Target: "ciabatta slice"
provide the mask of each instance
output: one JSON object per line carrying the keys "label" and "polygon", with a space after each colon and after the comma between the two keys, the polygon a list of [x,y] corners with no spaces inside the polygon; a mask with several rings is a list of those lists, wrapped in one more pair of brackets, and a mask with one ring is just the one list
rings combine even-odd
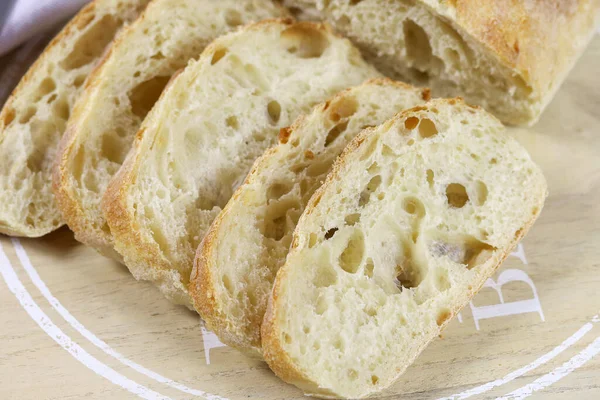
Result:
{"label": "ciabatta slice", "polygon": [[458,99],[433,101],[406,111],[377,127],[363,131],[345,149],[324,184],[312,197],[295,230],[289,255],[277,275],[262,329],[262,342],[265,359],[278,376],[313,395],[329,397],[362,398],[388,387],[413,361],[480,288],[529,229],[541,211],[547,192],[546,183],[541,171],[521,145],[507,135],[502,125],[482,109],[470,107]]}
{"label": "ciabatta slice", "polygon": [[127,159],[108,187],[104,200],[105,216],[115,239],[115,246],[136,278],[155,282],[169,299],[192,307],[187,288],[196,249],[213,220],[245,177],[254,161],[268,147],[275,143],[280,129],[288,125],[301,113],[340,90],[380,75],[375,69],[364,62],[358,51],[349,41],[334,34],[325,24],[296,23],[291,20],[270,20],[255,24],[217,39],[168,86],[143,123]]}
{"label": "ciabatta slice", "polygon": [[81,10],[65,28],[55,37],[21,80],[0,112],[0,233],[21,236],[38,237],[57,229],[64,223],[52,192],[52,164],[62,135],[76,99],[83,89],[84,82],[122,25],[134,20],[150,0],[96,0]]}
{"label": "ciabatta slice", "polygon": [[[254,164],[251,172],[216,219],[197,251],[195,267],[190,286],[190,292],[196,308],[212,331],[216,333],[223,342],[255,355],[261,356],[260,328],[276,272],[285,261],[295,224],[311,196],[324,180],[335,159],[354,136],[367,126],[378,125],[402,110],[423,103],[429,96],[428,90],[420,89],[387,79],[374,79],[356,87],[343,91],[328,101],[315,107],[308,115],[299,117],[295,123],[280,136],[280,143],[267,151]],[[236,252],[236,247],[245,250]]]}
{"label": "ciabatta slice", "polygon": [[57,156],[54,177],[54,189],[59,207],[69,227],[74,231],[76,239],[95,248],[104,254],[119,258],[114,249],[112,237],[101,210],[101,199],[111,178],[116,174],[131,147],[135,133],[172,75],[187,64],[189,59],[199,57],[202,51],[213,39],[243,24],[268,18],[287,16],[286,10],[269,0],[154,0],[139,18],[120,35],[101,64],[89,78],[86,90],[82,94],[70,119]]}

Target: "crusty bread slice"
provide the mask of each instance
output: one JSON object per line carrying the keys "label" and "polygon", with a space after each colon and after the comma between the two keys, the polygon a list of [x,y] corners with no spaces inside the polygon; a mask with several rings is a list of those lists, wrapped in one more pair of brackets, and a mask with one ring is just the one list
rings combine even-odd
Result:
{"label": "crusty bread slice", "polygon": [[191,62],[167,87],[143,123],[125,163],[109,185],[104,200],[104,213],[115,240],[115,246],[136,278],[154,281],[168,298],[191,308],[191,301],[187,290],[196,249],[213,220],[245,177],[254,161],[269,146],[276,142],[279,129],[289,125],[296,116],[342,89],[381,75],[364,61],[348,40],[334,34],[328,26],[322,24],[296,23],[291,20],[271,20],[251,25],[215,40],[196,61]]}
{"label": "crusty bread slice", "polygon": [[462,96],[468,101],[482,106],[506,123],[530,125],[536,121],[594,34],[600,12],[600,0],[534,1],[463,0],[459,1],[423,0],[284,0],[285,5],[294,6],[302,16],[326,20],[356,43],[361,48],[364,56],[388,76],[416,84],[429,86],[434,96]]}
{"label": "crusty bread slice", "polygon": [[278,376],[315,396],[362,398],[389,386],[470,299],[525,234],[541,211],[547,194],[546,183],[541,171],[521,146],[505,133],[503,126],[486,111],[465,105],[460,99],[436,100],[403,112],[380,126],[363,131],[351,142],[337,161],[323,186],[315,192],[299,221],[285,265],[279,270],[262,327],[262,342],[265,359]]}
{"label": "crusty bread slice", "polygon": [[[278,145],[268,150],[254,164],[251,172],[213,223],[197,252],[189,291],[195,306],[211,330],[215,332],[223,342],[254,355],[261,355],[260,328],[276,273],[285,261],[295,224],[311,196],[324,180],[335,159],[353,137],[366,126],[378,125],[402,110],[428,101],[429,90],[419,89],[387,79],[374,79],[356,87],[343,91],[330,100],[318,106],[308,115],[299,117],[289,130],[283,131]],[[246,251],[235,252],[235,247]]]}
{"label": "crusty bread slice", "polygon": [[112,176],[117,172],[130,149],[135,133],[172,75],[187,64],[188,60],[199,56],[204,48],[214,39],[240,25],[268,18],[288,16],[286,9],[268,0],[154,0],[137,20],[120,34],[103,61],[91,75],[70,119],[57,156],[54,175],[54,191],[63,216],[78,240],[95,248],[104,254],[119,258],[113,248],[112,237],[101,210],[101,199]]}
{"label": "crusty bread slice", "polygon": [[41,236],[60,227],[63,221],[53,195],[51,186],[52,164],[63,132],[75,101],[83,89],[83,83],[93,67],[98,61],[121,26],[135,19],[150,0],[96,0],[81,10],[65,28],[53,39],[42,54],[20,81],[0,113],[0,233],[18,236]]}

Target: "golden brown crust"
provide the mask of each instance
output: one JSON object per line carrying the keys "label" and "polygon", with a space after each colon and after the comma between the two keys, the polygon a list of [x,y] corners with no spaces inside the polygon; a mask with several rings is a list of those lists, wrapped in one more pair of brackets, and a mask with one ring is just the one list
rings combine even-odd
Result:
{"label": "golden brown crust", "polygon": [[[74,108],[65,132],[60,142],[53,168],[52,188],[60,211],[69,228],[74,232],[76,240],[94,248],[104,255],[122,262],[121,257],[113,249],[110,236],[101,230],[94,227],[93,222],[88,219],[70,180],[70,175],[69,161],[76,149],[78,133],[85,121],[85,106],[87,102],[86,98],[94,95],[94,90],[99,83],[95,80],[101,72],[103,66],[110,57],[114,43],[108,49],[86,80],[84,93],[81,95]],[[115,44],[122,39],[116,38]]]}
{"label": "golden brown crust", "polygon": [[[321,397],[330,397],[329,393],[325,392],[308,376],[296,366],[281,344],[281,333],[278,328],[277,321],[277,302],[289,269],[286,264],[278,271],[263,322],[261,331],[264,359],[275,374],[285,381],[300,387],[309,394],[317,394]],[[402,368],[396,371],[396,378],[400,376],[428,344],[443,331],[452,318],[464,307],[481,288],[487,279],[495,272],[517,244],[525,235],[540,214],[547,194],[546,190],[540,196],[538,204],[529,220],[516,233],[511,243],[493,255],[482,267],[477,280],[469,292],[467,297],[462,304],[455,305],[450,311],[448,317],[441,321],[438,332],[432,336],[430,340],[423,343],[411,359],[404,363]],[[293,242],[298,244],[298,227],[303,219],[310,215],[327,189],[334,181],[338,180],[343,168],[347,162],[352,162],[347,157],[358,149],[375,130],[375,128],[369,128],[364,130],[351,141],[337,160],[322,186],[313,194],[295,231]],[[401,112],[384,124],[390,126],[416,112],[428,111],[432,104],[442,104],[470,106],[458,97],[454,99],[436,99],[424,106],[418,106]],[[383,135],[391,131],[386,129]]]}
{"label": "golden brown crust", "polygon": [[456,0],[450,3],[440,0],[421,0],[435,11],[452,20],[470,36],[485,46],[489,52],[500,60],[502,64],[517,72],[523,78],[524,82],[543,98],[553,93],[586,45],[594,31],[595,24],[600,10],[600,2],[596,0],[562,0],[558,1],[536,0],[529,2],[518,0],[497,1],[493,0]]}

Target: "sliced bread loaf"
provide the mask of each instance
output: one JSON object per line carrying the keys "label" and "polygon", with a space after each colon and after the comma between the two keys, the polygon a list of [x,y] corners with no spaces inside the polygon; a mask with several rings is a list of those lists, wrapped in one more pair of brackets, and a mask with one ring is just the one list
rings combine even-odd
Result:
{"label": "sliced bread loaf", "polygon": [[463,96],[468,101],[484,107],[508,124],[531,124],[536,121],[593,35],[600,13],[600,2],[596,0],[551,1],[443,0],[284,0],[285,5],[293,6],[304,16],[326,20],[354,41],[361,49],[367,60],[374,62],[379,69],[390,77],[430,87],[434,96]]}
{"label": "sliced bread loaf", "polygon": [[265,359],[277,375],[312,395],[349,398],[362,398],[389,386],[471,298],[526,233],[542,209],[547,192],[546,183],[541,171],[517,142],[506,134],[502,125],[486,111],[465,105],[460,99],[433,101],[403,112],[380,126],[363,131],[351,142],[337,161],[323,186],[315,192],[299,221],[285,265],[278,272],[262,328],[262,342]]}
{"label": "sliced bread loaf", "polygon": [[83,89],[83,83],[110,43],[121,26],[135,19],[150,0],[96,0],[81,10],[65,28],[52,40],[43,53],[24,76],[0,112],[0,233],[21,236],[41,236],[60,227],[63,221],[52,193],[52,164],[62,135],[76,99]]}
{"label": "sliced bread loaf", "polygon": [[[282,131],[279,144],[268,150],[255,162],[249,175],[213,223],[197,252],[189,290],[195,306],[207,324],[223,342],[255,355],[261,356],[260,328],[276,272],[285,261],[294,228],[310,197],[324,180],[335,159],[354,136],[367,126],[378,125],[402,110],[422,103],[427,99],[430,92],[386,79],[374,79],[354,88],[343,91],[328,101],[318,106],[308,115],[299,117],[291,127]],[[245,251],[235,251],[236,247]]]}
{"label": "sliced bread loaf", "polygon": [[269,146],[275,143],[280,128],[287,126],[301,113],[340,90],[380,74],[365,62],[349,41],[334,34],[327,25],[295,22],[291,20],[271,20],[248,26],[238,31],[219,38],[209,45],[197,61],[192,61],[167,87],[144,121],[124,164],[110,183],[104,198],[104,214],[114,237],[116,250],[123,255],[126,264],[136,278],[155,282],[170,300],[191,307],[188,287],[195,251],[211,223],[243,180],[255,159]]}
{"label": "sliced bread loaf", "polygon": [[144,118],[173,74],[185,66],[190,58],[199,57],[202,51],[212,40],[242,24],[269,18],[287,16],[286,10],[269,0],[153,0],[139,18],[120,35],[103,61],[90,77],[70,119],[57,156],[54,175],[54,191],[63,216],[78,240],[95,248],[104,254],[119,258],[113,248],[112,237],[101,210],[101,199],[112,176],[117,172],[129,150],[135,134]]}

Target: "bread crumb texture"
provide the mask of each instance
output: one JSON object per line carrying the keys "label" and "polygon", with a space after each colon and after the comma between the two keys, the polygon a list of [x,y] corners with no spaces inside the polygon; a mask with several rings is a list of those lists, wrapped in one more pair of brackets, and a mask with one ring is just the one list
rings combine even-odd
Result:
{"label": "bread crumb texture", "polygon": [[546,196],[546,183],[540,170],[521,146],[507,135],[499,122],[481,109],[468,106],[459,100],[434,100],[423,106],[418,106],[371,130],[363,132],[349,144],[324,185],[313,195],[294,233],[292,249],[278,275],[263,329],[263,343],[266,359],[278,375],[313,394],[360,398],[389,386],[464,305],[495,269],[538,216]]}

